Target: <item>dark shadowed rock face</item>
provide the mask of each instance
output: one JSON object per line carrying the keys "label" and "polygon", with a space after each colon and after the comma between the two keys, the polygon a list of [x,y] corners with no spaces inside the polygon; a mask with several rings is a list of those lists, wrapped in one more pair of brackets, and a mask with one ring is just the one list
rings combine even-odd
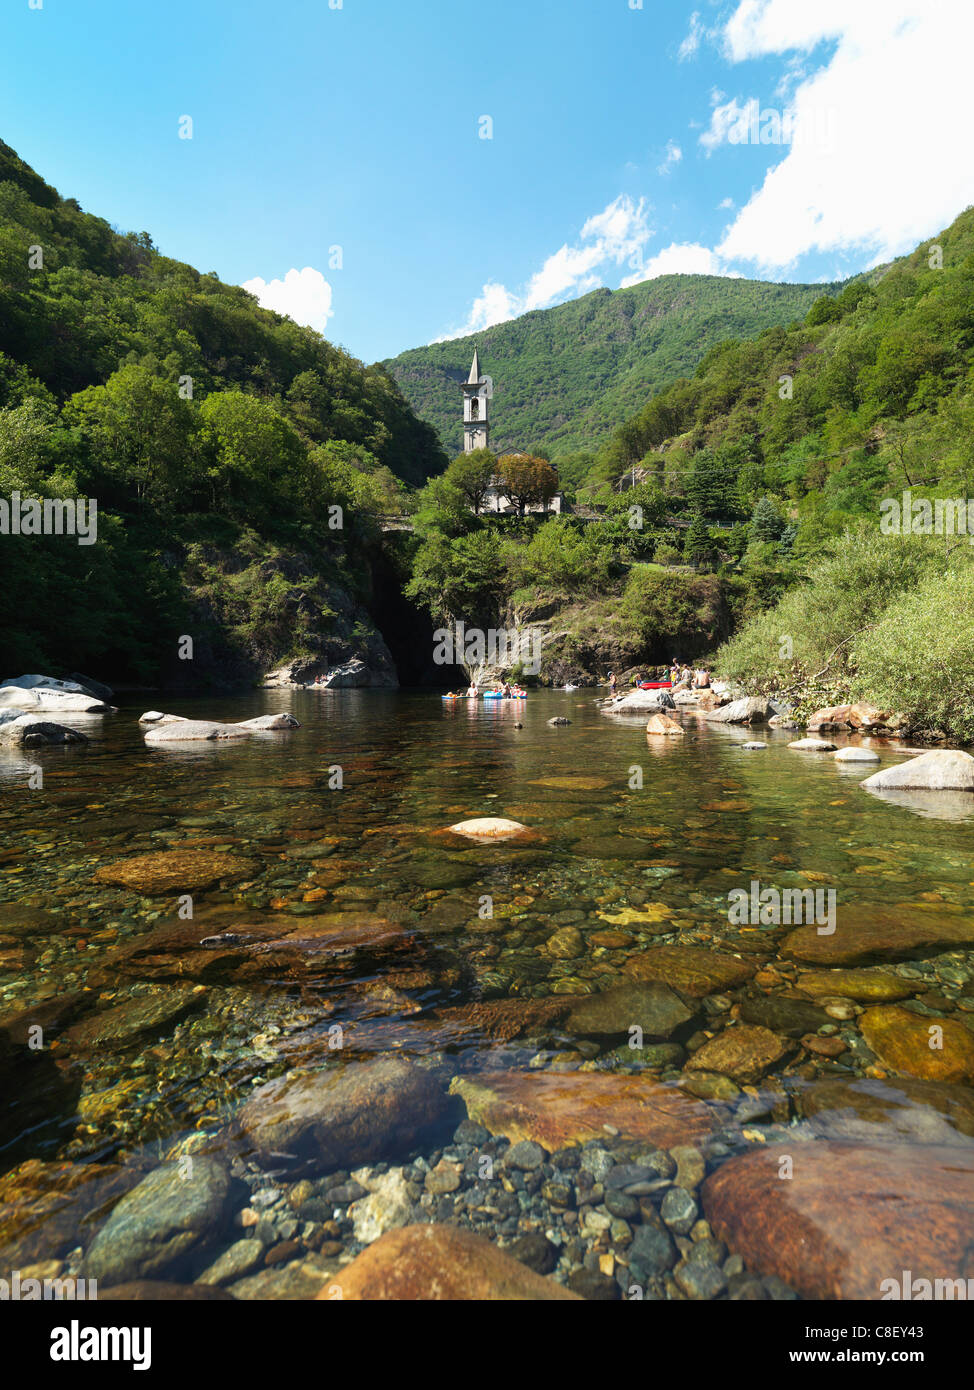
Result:
{"label": "dark shadowed rock face", "polygon": [[[716,1235],[753,1267],[774,1274],[810,1299],[880,1299],[907,1270],[917,1279],[974,1278],[974,1147],[814,1142],[752,1151],[723,1165],[703,1184],[703,1210]],[[781,1177],[783,1158],[793,1161],[793,1177]]]}
{"label": "dark shadowed rock face", "polygon": [[318,1295],[319,1299],[426,1301],[518,1301],[579,1300],[579,1296],[516,1260],[484,1238],[466,1230],[444,1225],[417,1225],[391,1231],[374,1242],[332,1280]]}
{"label": "dark shadowed rock face", "polygon": [[350,1063],[340,1069],[309,1072],[293,1072],[258,1089],[243,1108],[239,1123],[260,1162],[284,1155],[326,1166],[354,1166],[409,1149],[423,1133],[430,1131],[446,1116],[450,1101],[438,1082],[426,1071],[398,1058],[388,1058],[366,1063]]}

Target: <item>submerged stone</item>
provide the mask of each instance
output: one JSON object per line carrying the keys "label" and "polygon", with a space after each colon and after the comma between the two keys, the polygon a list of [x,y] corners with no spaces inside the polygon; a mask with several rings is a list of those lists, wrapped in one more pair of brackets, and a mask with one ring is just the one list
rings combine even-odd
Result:
{"label": "submerged stone", "polygon": [[511,1257],[483,1237],[458,1227],[432,1224],[410,1226],[384,1234],[341,1271],[319,1292],[318,1299],[386,1301],[514,1301],[579,1300],[576,1294]]}
{"label": "submerged stone", "polygon": [[683,1142],[694,1142],[709,1133],[713,1124],[706,1107],[648,1078],[631,1074],[489,1072],[453,1078],[450,1092],[462,1096],[469,1117],[496,1135],[503,1135],[513,1141],[532,1138],[550,1152],[570,1144],[582,1144],[593,1138],[605,1139],[607,1123],[622,1136],[664,1147]]}
{"label": "submerged stone", "polygon": [[338,1069],[292,1072],[257,1089],[242,1109],[239,1125],[261,1162],[272,1162],[284,1155],[338,1168],[373,1161],[408,1148],[447,1114],[449,1103],[446,1094],[430,1073],[404,1060],[391,1057],[363,1063],[351,1062]]}
{"label": "submerged stone", "polygon": [[[974,1146],[844,1144],[824,1141],[793,1146],[760,1148],[729,1161],[708,1178],[702,1189],[704,1213],[715,1233],[752,1268],[776,1275],[809,1299],[878,1300],[884,1296],[911,1297],[892,1290],[907,1270],[914,1279],[940,1280],[970,1276],[970,1235],[974,1222]],[[782,1180],[782,1161],[791,1163],[791,1178]]]}

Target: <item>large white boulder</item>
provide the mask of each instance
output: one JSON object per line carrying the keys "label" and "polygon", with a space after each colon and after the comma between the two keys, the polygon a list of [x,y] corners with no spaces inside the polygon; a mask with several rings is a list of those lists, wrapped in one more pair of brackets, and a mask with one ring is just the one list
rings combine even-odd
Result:
{"label": "large white boulder", "polygon": [[845,763],[872,763],[880,761],[879,754],[871,749],[852,745],[841,748],[836,752],[834,761]]}
{"label": "large white boulder", "polygon": [[706,712],[705,716],[709,722],[749,725],[766,722],[778,713],[774,705],[763,696],[750,696],[735,700],[715,710]]}
{"label": "large white boulder", "polygon": [[144,734],[145,744],[152,745],[164,743],[227,740],[248,738],[250,731],[237,724],[229,724],[212,721],[178,719],[171,722],[161,721],[149,727]]}
{"label": "large white boulder", "polygon": [[149,724],[143,735],[147,745],[157,744],[238,739],[266,731],[281,731],[299,728],[301,724],[291,715],[285,712],[260,716],[250,720],[236,723],[223,723],[215,721],[191,720],[184,717],[148,711],[139,722]]}
{"label": "large white boulder", "polygon": [[637,689],[600,705],[602,712],[612,714],[639,714],[664,708],[671,709],[675,708],[675,702],[669,690],[651,690],[645,691]]}
{"label": "large white boulder", "polygon": [[0,689],[0,708],[20,708],[26,710],[43,710],[85,713],[111,713],[113,708],[87,694],[45,686],[25,687],[4,682]]}
{"label": "large white boulder", "polygon": [[974,791],[974,757],[960,750],[932,750],[902,763],[884,769],[863,780],[860,785],[871,790],[907,790]]}

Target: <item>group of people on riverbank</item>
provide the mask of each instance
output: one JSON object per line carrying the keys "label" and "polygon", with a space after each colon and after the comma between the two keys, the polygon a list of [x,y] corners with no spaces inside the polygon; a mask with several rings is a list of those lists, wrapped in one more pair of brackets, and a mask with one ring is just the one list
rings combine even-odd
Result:
{"label": "group of people on riverbank", "polygon": [[[702,667],[693,669],[675,659],[668,667],[655,668],[652,674],[644,679],[652,681],[669,680],[674,688],[684,684],[687,688],[704,689],[710,688],[711,680],[709,669]],[[606,674],[611,695],[615,695],[618,688],[618,681],[614,672],[610,671]],[[631,681],[633,689],[639,688],[644,680],[643,675],[638,672],[633,674]]]}

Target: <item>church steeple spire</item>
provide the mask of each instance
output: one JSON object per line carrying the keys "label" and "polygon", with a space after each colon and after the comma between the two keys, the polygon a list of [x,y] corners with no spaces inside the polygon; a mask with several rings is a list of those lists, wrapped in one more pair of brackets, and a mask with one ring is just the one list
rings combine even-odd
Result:
{"label": "church steeple spire", "polygon": [[464,397],[464,452],[469,453],[475,450],[488,447],[489,437],[489,379],[481,375],[479,351],[475,348],[469,379],[460,386]]}

